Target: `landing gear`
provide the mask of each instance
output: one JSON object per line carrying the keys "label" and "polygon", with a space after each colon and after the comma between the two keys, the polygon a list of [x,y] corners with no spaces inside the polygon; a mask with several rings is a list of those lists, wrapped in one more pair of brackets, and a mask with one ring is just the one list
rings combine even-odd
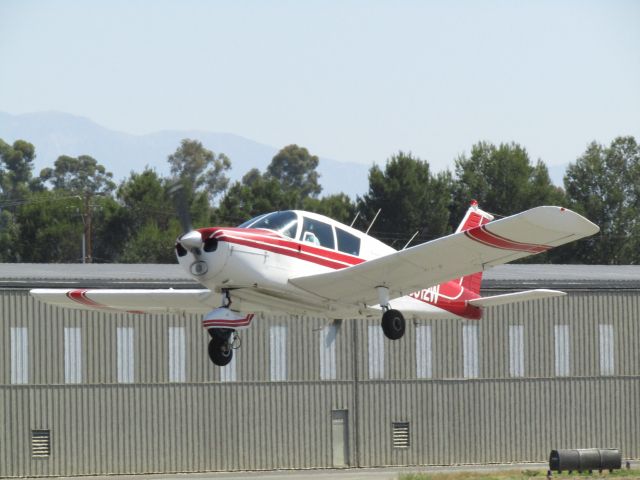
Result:
{"label": "landing gear", "polygon": [[384,286],[376,287],[379,299],[379,304],[383,311],[381,326],[385,336],[391,340],[398,340],[404,335],[406,327],[406,322],[401,312],[390,308],[389,301],[389,289]]}
{"label": "landing gear", "polygon": [[209,330],[211,338],[208,347],[208,352],[210,360],[216,365],[220,366],[224,366],[230,363],[233,357],[234,344],[238,338],[236,332],[230,329],[221,329],[213,328]]}
{"label": "landing gear", "polygon": [[384,333],[386,337],[392,340],[398,340],[405,334],[406,323],[402,313],[397,310],[389,309],[383,313],[381,325]]}

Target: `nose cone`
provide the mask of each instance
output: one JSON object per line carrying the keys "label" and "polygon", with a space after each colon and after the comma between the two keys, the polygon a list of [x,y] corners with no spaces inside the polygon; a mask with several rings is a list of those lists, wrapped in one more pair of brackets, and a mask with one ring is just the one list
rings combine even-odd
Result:
{"label": "nose cone", "polygon": [[185,234],[179,238],[179,241],[185,249],[190,250],[196,248],[201,248],[203,244],[201,232],[194,230]]}

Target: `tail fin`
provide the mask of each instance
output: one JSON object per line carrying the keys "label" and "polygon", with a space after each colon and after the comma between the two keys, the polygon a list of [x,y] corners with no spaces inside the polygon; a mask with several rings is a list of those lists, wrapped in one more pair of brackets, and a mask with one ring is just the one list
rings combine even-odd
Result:
{"label": "tail fin", "polygon": [[[468,209],[461,223],[457,229],[456,233],[464,231],[488,223],[494,219],[492,215],[480,209],[476,200],[472,200]],[[460,278],[459,282],[461,286],[470,291],[479,294],[482,280],[482,272],[478,272]]]}

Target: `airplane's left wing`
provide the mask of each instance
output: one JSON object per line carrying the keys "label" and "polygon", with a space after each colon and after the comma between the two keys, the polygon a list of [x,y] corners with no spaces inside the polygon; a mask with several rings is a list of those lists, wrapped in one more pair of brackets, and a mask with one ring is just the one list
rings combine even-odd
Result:
{"label": "airplane's left wing", "polygon": [[191,313],[205,313],[211,310],[220,303],[219,295],[214,294],[208,289],[71,289],[34,289],[30,291],[32,296],[45,303],[61,307],[84,310],[120,311],[132,313],[174,313],[178,312]]}
{"label": "airplane's left wing", "polygon": [[290,283],[333,303],[368,306],[380,303],[376,287],[387,287],[391,299],[407,295],[413,292],[470,274],[482,271],[492,266],[507,263],[597,233],[600,228],[577,213],[561,207],[542,206],[477,227],[450,235],[350,267],[332,272],[289,279]]}

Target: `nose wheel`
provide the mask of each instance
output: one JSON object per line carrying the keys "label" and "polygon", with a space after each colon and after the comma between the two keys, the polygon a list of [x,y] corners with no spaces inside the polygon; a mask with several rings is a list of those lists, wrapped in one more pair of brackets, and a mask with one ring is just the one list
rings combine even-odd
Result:
{"label": "nose wheel", "polygon": [[405,334],[406,323],[402,313],[397,310],[389,309],[384,312],[381,324],[383,331],[386,337],[392,340],[398,340]]}
{"label": "nose wheel", "polygon": [[233,350],[239,347],[239,338],[237,334],[234,330],[226,329],[210,329],[209,332],[211,336],[208,347],[208,354],[211,361],[216,365],[221,366],[225,366],[230,363],[233,357]]}

